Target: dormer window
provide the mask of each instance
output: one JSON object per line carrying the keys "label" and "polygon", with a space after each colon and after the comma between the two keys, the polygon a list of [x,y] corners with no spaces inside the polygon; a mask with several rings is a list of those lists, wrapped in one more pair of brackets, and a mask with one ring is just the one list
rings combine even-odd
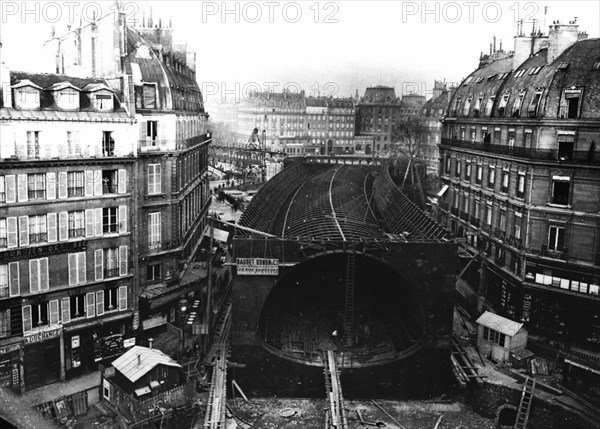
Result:
{"label": "dormer window", "polygon": [[485,111],[485,116],[490,117],[492,112],[493,105],[495,100],[495,95],[493,95],[488,99]]}
{"label": "dormer window", "polygon": [[580,104],[582,93],[582,89],[571,88],[564,91],[559,111],[559,118],[564,119],[577,119],[580,115]]}
{"label": "dormer window", "polygon": [[498,107],[498,117],[503,117],[505,116],[505,112],[509,97],[509,95],[508,93],[504,93]]}
{"label": "dormer window", "polygon": [[43,89],[28,80],[23,80],[12,86],[14,92],[15,100],[15,107],[19,109],[40,109],[40,91]]}
{"label": "dormer window", "polygon": [[529,106],[528,111],[528,117],[536,117],[538,114],[539,106],[542,95],[541,91],[535,93],[533,98]]}
{"label": "dormer window", "polygon": [[463,107],[463,116],[468,116],[472,100],[472,97],[469,97],[465,102],[465,103]]}
{"label": "dormer window", "polygon": [[512,117],[516,118],[520,117],[521,113],[521,109],[523,101],[525,95],[525,91],[521,91],[518,96],[515,100],[513,104],[512,113]]}
{"label": "dormer window", "polygon": [[89,94],[90,103],[93,108],[98,111],[112,111],[114,108],[114,98],[113,91],[106,85],[102,83],[93,83],[86,85],[83,89],[83,91]]}
{"label": "dormer window", "polygon": [[78,110],[80,107],[80,89],[68,82],[58,82],[45,89],[53,93],[54,100],[57,107],[63,110]]}

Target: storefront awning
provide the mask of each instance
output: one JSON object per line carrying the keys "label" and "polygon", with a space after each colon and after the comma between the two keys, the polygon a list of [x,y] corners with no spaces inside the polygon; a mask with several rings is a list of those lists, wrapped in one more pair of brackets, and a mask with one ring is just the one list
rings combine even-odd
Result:
{"label": "storefront awning", "polygon": [[449,185],[444,185],[442,189],[439,191],[437,195],[438,197],[442,197],[446,192],[449,188]]}
{"label": "storefront awning", "polygon": [[[222,230],[218,228],[213,228],[213,238],[218,241],[225,243],[227,243],[229,236],[229,232]],[[210,229],[211,228],[207,227],[204,232],[204,236],[209,237],[210,237]]]}

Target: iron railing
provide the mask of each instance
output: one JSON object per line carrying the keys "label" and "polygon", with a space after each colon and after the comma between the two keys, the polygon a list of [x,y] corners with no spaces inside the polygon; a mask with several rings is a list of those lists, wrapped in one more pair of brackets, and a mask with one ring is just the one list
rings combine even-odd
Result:
{"label": "iron railing", "polygon": [[477,142],[447,138],[442,138],[442,146],[448,146],[473,150],[522,158],[549,161],[582,163],[587,164],[600,164],[600,151],[596,150],[580,151],[573,151],[571,159],[566,159],[565,155],[559,156],[558,149],[543,149],[518,147]]}

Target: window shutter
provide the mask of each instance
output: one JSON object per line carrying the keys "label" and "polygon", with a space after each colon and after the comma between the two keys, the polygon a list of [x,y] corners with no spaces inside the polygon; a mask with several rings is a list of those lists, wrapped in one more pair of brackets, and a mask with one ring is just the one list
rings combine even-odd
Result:
{"label": "window shutter", "polygon": [[78,283],[81,284],[86,282],[87,281],[86,270],[86,253],[84,252],[77,253],[78,278]]}
{"label": "window shutter", "polygon": [[103,259],[104,253],[103,249],[98,249],[94,251],[95,255],[95,279],[96,281],[101,280],[103,280],[103,269],[104,271],[103,263]]}
{"label": "window shutter", "polygon": [[17,217],[8,217],[7,220],[7,248],[13,248],[18,247],[18,234]]}
{"label": "window shutter", "polygon": [[19,232],[20,246],[25,246],[29,245],[29,227],[28,216],[23,216],[19,217]]}
{"label": "window shutter", "polygon": [[39,267],[40,283],[40,290],[45,291],[49,289],[48,263],[48,258],[42,258],[38,260]]}
{"label": "window shutter", "polygon": [[66,298],[61,298],[61,317],[63,324],[66,323],[70,322],[70,298],[68,297],[64,297]]}
{"label": "window shutter", "polygon": [[128,274],[128,246],[120,246],[119,249],[119,256],[120,276],[124,276]]}
{"label": "window shutter", "polygon": [[94,172],[92,171],[85,171],[85,181],[84,185],[85,195],[86,197],[93,196],[94,186]]}
{"label": "window shutter", "polygon": [[22,307],[23,330],[24,333],[31,331],[32,327],[32,318],[31,305],[26,305]]}
{"label": "window shutter", "polygon": [[55,325],[59,323],[59,302],[56,298],[56,300],[51,300],[49,303],[49,324],[51,325]]}
{"label": "window shutter", "polygon": [[57,242],[57,233],[58,235],[57,226],[57,213],[48,213],[47,218],[48,243],[53,243]]}
{"label": "window shutter", "polygon": [[94,210],[92,209],[86,209],[85,212],[85,235],[88,239],[89,238],[94,236]]}
{"label": "window shutter", "polygon": [[8,203],[12,203],[16,202],[16,182],[15,175],[7,175],[6,177],[5,175],[6,195],[6,202]]}
{"label": "window shutter", "polygon": [[64,241],[68,240],[68,212],[60,212],[59,215],[59,239],[60,241]]}
{"label": "window shutter", "polygon": [[127,171],[124,169],[119,169],[118,172],[118,192],[119,194],[123,194],[127,192]]}
{"label": "window shutter", "polygon": [[101,196],[103,193],[103,183],[102,178],[103,178],[102,174],[102,170],[95,170],[94,173],[94,195],[97,196]]}
{"label": "window shutter", "polygon": [[95,316],[95,307],[94,292],[91,292],[86,294],[86,318],[91,318]]}
{"label": "window shutter", "polygon": [[10,295],[11,297],[20,295],[20,290],[19,267],[19,262],[11,262],[7,265],[9,269],[8,272],[10,287]]}
{"label": "window shutter", "polygon": [[52,200],[56,199],[56,173],[52,172],[48,173],[46,173],[46,191],[47,200]]}
{"label": "window shutter", "polygon": [[103,234],[103,210],[102,208],[99,208],[95,209],[95,236],[100,238]]}
{"label": "window shutter", "polygon": [[97,291],[96,294],[96,316],[100,316],[104,314],[104,291]]}
{"label": "window shutter", "polygon": [[39,292],[39,260],[29,260],[29,275],[30,293],[35,293]]}
{"label": "window shutter", "polygon": [[118,289],[118,301],[119,311],[127,310],[127,286],[120,286]]}
{"label": "window shutter", "polygon": [[69,285],[76,285],[77,283],[77,254],[69,254],[68,257],[68,269],[69,281]]}
{"label": "window shutter", "polygon": [[64,199],[68,198],[67,187],[67,172],[59,172],[58,177],[58,196],[60,199]]}
{"label": "window shutter", "polygon": [[119,232],[122,233],[126,233],[127,231],[127,206],[119,206],[118,210],[119,222]]}
{"label": "window shutter", "polygon": [[18,186],[18,198],[19,202],[23,202],[28,201],[28,193],[27,178],[27,174],[19,174],[17,178]]}

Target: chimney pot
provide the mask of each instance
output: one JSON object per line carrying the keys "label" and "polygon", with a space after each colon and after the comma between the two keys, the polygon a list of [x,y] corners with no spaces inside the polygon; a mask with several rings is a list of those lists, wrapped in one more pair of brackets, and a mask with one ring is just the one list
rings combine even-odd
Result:
{"label": "chimney pot", "polygon": [[141,355],[139,354],[137,355],[138,361],[138,366],[141,366]]}

